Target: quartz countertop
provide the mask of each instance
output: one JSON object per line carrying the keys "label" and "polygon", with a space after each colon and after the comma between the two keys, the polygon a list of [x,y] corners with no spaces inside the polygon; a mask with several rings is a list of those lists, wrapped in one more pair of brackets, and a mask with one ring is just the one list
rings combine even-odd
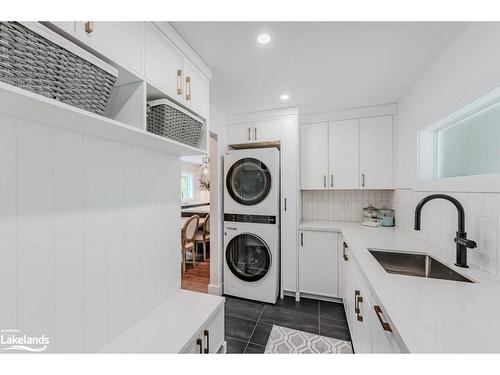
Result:
{"label": "quartz countertop", "polygon": [[[348,244],[352,255],[364,274],[373,292],[382,304],[402,341],[410,353],[500,353],[500,279],[472,265],[467,269],[454,266],[455,251],[451,240],[452,252],[447,253],[408,233],[395,228],[378,227],[374,228],[366,227],[357,222],[319,221],[304,220],[299,225],[299,230],[330,231],[341,233]],[[470,283],[392,274],[387,273],[369,252],[369,248],[420,252],[427,253],[456,271],[474,281]]]}

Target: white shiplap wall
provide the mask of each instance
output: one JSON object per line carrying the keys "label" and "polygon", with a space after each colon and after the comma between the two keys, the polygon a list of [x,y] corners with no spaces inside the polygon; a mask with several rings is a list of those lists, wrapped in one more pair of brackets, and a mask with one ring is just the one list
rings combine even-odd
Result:
{"label": "white shiplap wall", "polygon": [[351,221],[362,221],[362,209],[370,204],[378,208],[385,206],[390,206],[392,191],[388,190],[323,190],[313,191],[302,191],[302,219],[309,220]]}
{"label": "white shiplap wall", "polygon": [[[464,207],[466,215],[465,220],[467,237],[477,242],[478,248],[468,250],[468,261],[486,271],[493,274],[500,275],[500,268],[498,264],[500,260],[500,243],[498,239],[500,228],[500,194],[488,193],[459,193],[443,192],[458,199]],[[417,204],[421,199],[434,192],[417,192],[410,190],[396,190],[393,196],[392,203],[395,209],[396,219],[396,226],[449,253],[453,256],[456,252],[456,246],[453,240],[456,236],[457,226],[457,209],[450,203],[441,199],[432,200],[425,205],[422,211],[422,223],[420,232],[413,230],[414,222],[414,211]]]}
{"label": "white shiplap wall", "polygon": [[175,157],[36,124],[0,117],[0,299],[0,329],[18,329],[26,335],[49,335],[51,342],[48,352],[94,352],[150,311],[180,287],[179,218],[180,201],[179,192],[180,161]]}

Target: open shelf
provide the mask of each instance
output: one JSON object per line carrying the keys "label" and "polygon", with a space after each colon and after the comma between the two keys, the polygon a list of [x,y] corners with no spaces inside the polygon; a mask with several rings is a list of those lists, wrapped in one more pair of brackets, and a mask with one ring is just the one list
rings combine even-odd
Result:
{"label": "open shelf", "polygon": [[34,122],[83,134],[134,146],[146,148],[179,156],[207,154],[205,150],[193,147],[150,133],[143,129],[101,116],[22,89],[0,82],[0,115],[26,121]]}

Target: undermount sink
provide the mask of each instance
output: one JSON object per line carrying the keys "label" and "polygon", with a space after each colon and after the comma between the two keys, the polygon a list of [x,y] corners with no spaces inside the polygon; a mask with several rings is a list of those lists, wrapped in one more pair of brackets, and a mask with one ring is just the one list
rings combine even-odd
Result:
{"label": "undermount sink", "polygon": [[399,252],[380,249],[368,249],[372,255],[388,273],[422,277],[456,281],[473,283],[473,281],[463,276],[427,254],[404,252]]}

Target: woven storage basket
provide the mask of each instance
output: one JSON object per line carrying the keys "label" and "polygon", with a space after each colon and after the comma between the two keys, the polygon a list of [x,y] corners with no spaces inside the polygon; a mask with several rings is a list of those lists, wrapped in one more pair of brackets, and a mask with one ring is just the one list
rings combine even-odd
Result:
{"label": "woven storage basket", "polygon": [[[106,112],[107,108],[116,79],[117,72],[114,68],[92,56],[82,49],[52,32],[41,25],[34,23],[0,22],[0,81],[7,83],[62,102],[77,107],[102,115]],[[69,47],[71,51],[64,47]]]}
{"label": "woven storage basket", "polygon": [[198,147],[200,142],[203,124],[203,121],[180,110],[177,106],[165,99],[161,99],[149,102],[148,101],[147,122],[147,130],[153,133],[194,147]]}

